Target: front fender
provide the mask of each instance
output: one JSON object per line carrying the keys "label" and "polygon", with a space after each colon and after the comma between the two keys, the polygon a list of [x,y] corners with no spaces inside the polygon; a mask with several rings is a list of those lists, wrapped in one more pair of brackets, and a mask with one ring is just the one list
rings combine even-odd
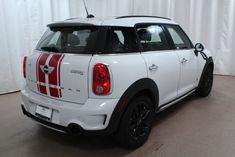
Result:
{"label": "front fender", "polygon": [[202,81],[203,75],[204,75],[206,70],[208,66],[212,66],[214,71],[214,64],[212,56],[211,56],[207,58],[206,61],[206,62],[202,71],[200,79],[198,86],[199,88],[200,86],[201,85],[203,80]]}

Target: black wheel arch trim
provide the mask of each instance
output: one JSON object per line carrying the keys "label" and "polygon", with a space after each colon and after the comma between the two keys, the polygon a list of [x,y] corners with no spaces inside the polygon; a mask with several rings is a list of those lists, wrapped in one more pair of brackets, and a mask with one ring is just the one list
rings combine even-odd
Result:
{"label": "black wheel arch trim", "polygon": [[214,63],[212,57],[208,57],[206,60],[206,62],[202,71],[200,79],[198,86],[199,88],[202,83],[202,79],[205,74],[205,72],[209,65],[210,66],[212,63],[213,69],[214,71]]}
{"label": "black wheel arch trim", "polygon": [[118,102],[115,108],[109,121],[109,125],[108,126],[105,130],[109,133],[111,133],[115,132],[118,128],[120,121],[122,117],[125,112],[126,108],[127,108],[129,103],[133,98],[139,94],[142,94],[142,92],[146,92],[146,91],[150,92],[147,94],[150,94],[151,92],[152,100],[156,113],[158,111],[159,95],[158,87],[155,82],[151,79],[147,78],[143,78],[135,82],[130,86],[128,88],[121,97]]}

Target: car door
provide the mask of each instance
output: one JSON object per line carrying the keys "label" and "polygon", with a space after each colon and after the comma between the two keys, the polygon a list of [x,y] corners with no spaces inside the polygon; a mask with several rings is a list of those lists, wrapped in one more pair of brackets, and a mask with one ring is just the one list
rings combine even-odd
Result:
{"label": "car door", "polygon": [[167,28],[168,32],[172,39],[173,44],[177,53],[178,54],[181,67],[180,73],[181,73],[179,84],[178,92],[178,96],[181,96],[194,89],[195,89],[198,79],[198,62],[197,57],[194,52],[194,48],[191,41],[189,39],[182,29],[177,25],[166,25],[166,30]]}
{"label": "car door", "polygon": [[136,28],[139,39],[140,44],[143,50],[141,54],[146,62],[148,77],[155,81],[158,87],[159,93],[159,105],[163,105],[169,102],[177,97],[177,91],[179,79],[180,67],[178,56],[176,52],[172,50],[169,43],[168,42],[166,35],[162,26],[157,24],[140,24],[142,25],[137,25]]}

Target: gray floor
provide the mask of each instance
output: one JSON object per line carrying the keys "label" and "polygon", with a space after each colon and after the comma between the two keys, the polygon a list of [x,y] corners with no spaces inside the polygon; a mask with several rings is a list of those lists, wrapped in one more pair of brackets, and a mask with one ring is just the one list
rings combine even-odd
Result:
{"label": "gray floor", "polygon": [[117,156],[139,156],[152,157],[150,156],[165,157],[230,157],[235,156],[235,77],[223,76],[216,76],[213,90],[211,95],[206,98],[199,98],[194,95],[191,96],[163,112],[157,116],[149,139],[143,147],[133,151],[124,150],[120,148],[108,137],[73,137],[52,131],[46,128],[40,126],[31,120],[22,115],[20,108],[21,97],[19,93],[16,93],[0,96],[0,157],[57,157],[100,156],[104,157]]}

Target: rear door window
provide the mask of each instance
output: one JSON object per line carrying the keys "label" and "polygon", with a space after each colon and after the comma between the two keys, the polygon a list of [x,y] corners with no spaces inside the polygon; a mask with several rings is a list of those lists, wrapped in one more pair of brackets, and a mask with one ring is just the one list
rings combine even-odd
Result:
{"label": "rear door window", "polygon": [[144,51],[154,51],[165,50],[169,50],[170,48],[165,34],[164,31],[160,25],[156,25],[154,24],[152,25],[148,25],[138,26],[137,29],[137,33],[140,40],[140,44],[142,45]]}

